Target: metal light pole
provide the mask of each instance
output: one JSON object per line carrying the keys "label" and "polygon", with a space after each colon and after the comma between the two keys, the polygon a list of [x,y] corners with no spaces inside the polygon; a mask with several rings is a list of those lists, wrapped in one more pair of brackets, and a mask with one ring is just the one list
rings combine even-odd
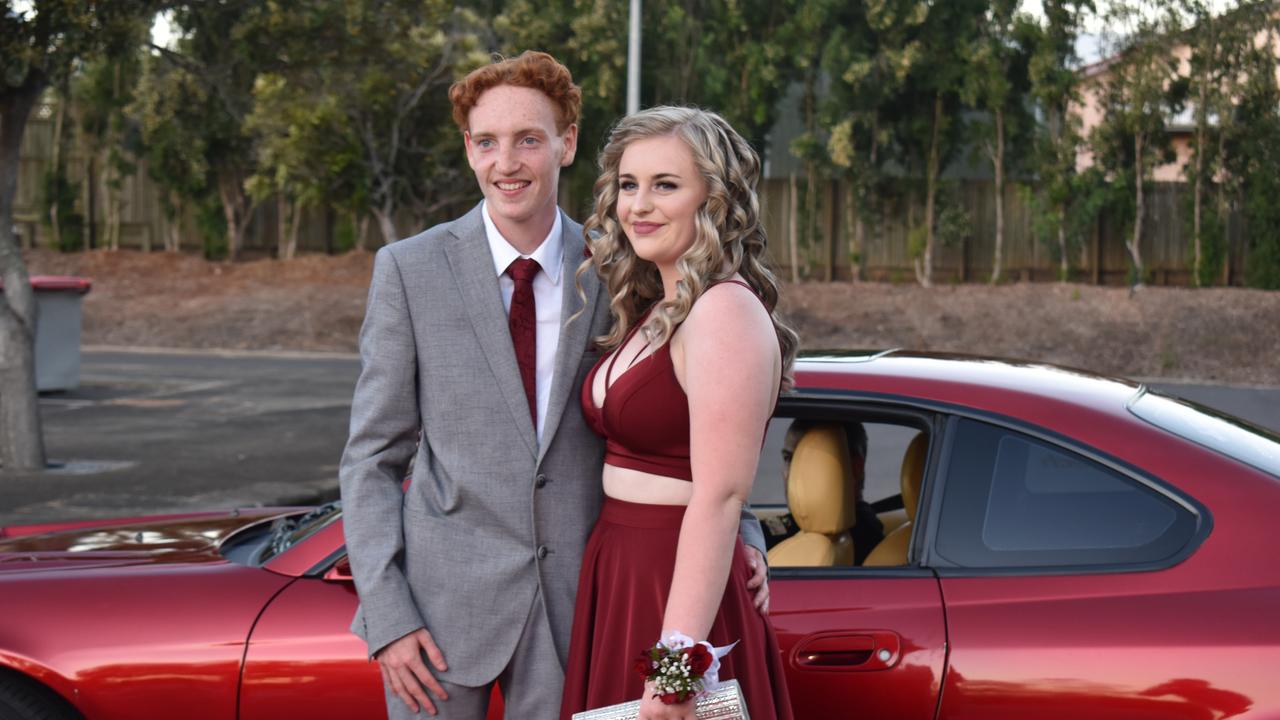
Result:
{"label": "metal light pole", "polygon": [[630,0],[628,60],[627,77],[627,94],[626,111],[628,115],[637,112],[639,108],[641,21],[641,0]]}

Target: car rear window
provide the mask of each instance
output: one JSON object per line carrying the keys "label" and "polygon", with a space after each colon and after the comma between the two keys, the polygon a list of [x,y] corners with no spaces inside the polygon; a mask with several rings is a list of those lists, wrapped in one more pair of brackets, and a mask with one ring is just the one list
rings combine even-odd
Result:
{"label": "car rear window", "polygon": [[958,417],[947,432],[953,438],[944,460],[945,479],[935,548],[942,565],[973,569],[1050,569],[1069,567],[1098,567],[1129,568],[1173,561],[1194,538],[1199,523],[1195,514],[1177,499],[1147,483],[1071,449],[1008,428]]}
{"label": "car rear window", "polygon": [[1169,397],[1145,390],[1129,403],[1129,411],[1148,423],[1267,473],[1280,479],[1280,436],[1242,420],[1186,400]]}

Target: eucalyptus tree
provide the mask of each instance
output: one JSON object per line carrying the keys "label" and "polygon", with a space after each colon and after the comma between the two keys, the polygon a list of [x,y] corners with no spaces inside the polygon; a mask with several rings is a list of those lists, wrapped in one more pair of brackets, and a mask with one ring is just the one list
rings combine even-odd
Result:
{"label": "eucalyptus tree", "polygon": [[245,126],[256,142],[257,163],[251,186],[260,198],[275,192],[288,201],[281,208],[294,215],[290,234],[296,234],[298,207],[320,203],[350,210],[360,207],[375,217],[385,244],[401,238],[404,215],[420,228],[474,193],[445,92],[459,75],[487,61],[474,13],[441,0],[267,2],[258,29],[273,40],[278,62],[259,76],[253,90],[254,106]]}
{"label": "eucalyptus tree", "polygon": [[1084,140],[1080,115],[1072,109],[1080,106],[1080,61],[1075,48],[1085,22],[1095,11],[1093,0],[1042,0],[1043,23],[1032,31],[1033,50],[1028,65],[1031,95],[1041,119],[1035,126],[1032,158],[1037,187],[1032,204],[1039,234],[1052,238],[1056,244],[1060,263],[1059,278],[1065,282],[1070,271],[1069,250],[1074,241],[1078,243],[1081,229],[1091,221],[1094,208],[1081,199],[1088,194],[1082,185],[1092,185],[1077,173],[1078,155]]}
{"label": "eucalyptus tree", "polygon": [[835,172],[846,182],[845,225],[851,231],[849,257],[851,279],[856,281],[864,278],[864,251],[867,234],[867,220],[879,195],[883,166],[888,155],[891,120],[885,110],[903,87],[921,53],[918,32],[928,13],[928,4],[917,0],[846,5],[831,27],[823,55],[823,67],[831,81],[822,114],[828,131],[827,152]]}
{"label": "eucalyptus tree", "polygon": [[943,3],[930,3],[918,35],[920,54],[907,77],[906,88],[894,104],[895,122],[894,133],[901,157],[909,172],[923,174],[925,205],[923,223],[909,234],[909,253],[912,257],[917,281],[924,287],[932,287],[933,259],[938,231],[940,178],[942,170],[963,144],[963,125],[958,120],[962,108],[960,95],[969,69],[962,51],[977,35],[987,4],[984,0],[953,0]]}
{"label": "eucalyptus tree", "polygon": [[255,0],[222,0],[218,2],[196,2],[179,5],[172,12],[173,24],[181,33],[173,48],[151,45],[152,51],[180,75],[156,72],[145,73],[139,91],[143,105],[171,108],[172,113],[151,115],[152,124],[143,124],[143,143],[152,143],[158,138],[182,138],[201,150],[203,164],[208,170],[207,187],[215,192],[222,210],[227,258],[234,260],[239,256],[256,206],[245,185],[253,169],[253,146],[243,124],[252,107],[252,89],[257,76],[274,58],[276,48],[255,28],[266,8]]}
{"label": "eucalyptus tree", "polygon": [[1280,195],[1280,176],[1275,172],[1280,163],[1280,86],[1277,79],[1277,57],[1280,53],[1280,17],[1271,3],[1249,3],[1244,7],[1242,21],[1253,31],[1243,50],[1237,86],[1239,99],[1229,131],[1227,176],[1234,178],[1242,198],[1242,206],[1247,234],[1245,280],[1251,286],[1280,290],[1280,204],[1276,200]]}
{"label": "eucalyptus tree", "polygon": [[122,227],[123,200],[122,192],[125,179],[137,171],[137,159],[140,152],[138,126],[130,111],[141,74],[144,55],[143,46],[149,36],[151,17],[138,17],[96,57],[86,60],[71,79],[71,100],[77,112],[85,171],[85,183],[96,183],[94,166],[100,166],[106,191],[103,248],[119,250]]}
{"label": "eucalyptus tree", "polygon": [[1153,3],[1140,0],[1114,0],[1105,14],[1111,30],[1112,57],[1101,92],[1103,121],[1091,134],[1090,141],[1095,158],[1111,173],[1113,186],[1128,191],[1131,202],[1123,202],[1120,207],[1130,223],[1129,237],[1125,243],[1131,262],[1131,283],[1140,286],[1146,278],[1141,248],[1146,210],[1146,186],[1156,164],[1174,161],[1175,157],[1166,129],[1168,119],[1181,108],[1187,89],[1187,81],[1179,71],[1179,61],[1172,49],[1178,35],[1179,21],[1168,0]]}
{"label": "eucalyptus tree", "polygon": [[962,80],[961,95],[967,105],[978,111],[970,126],[972,140],[980,146],[992,166],[995,210],[994,246],[990,283],[1000,281],[1005,235],[1005,210],[1004,201],[1008,163],[1006,154],[1011,138],[1021,142],[1034,121],[1029,112],[1029,53],[1035,37],[1033,19],[1017,11],[1021,0],[991,0],[972,39],[960,47],[969,70]]}
{"label": "eucalyptus tree", "polygon": [[5,71],[0,77],[0,277],[3,281],[3,297],[0,301],[0,460],[5,470],[31,470],[44,468],[45,454],[38,413],[33,346],[38,313],[27,270],[13,233],[14,204],[21,142],[32,110],[47,86],[63,81],[76,61],[94,56],[134,25],[139,17],[150,17],[155,5],[144,0],[120,0],[108,3],[85,3],[74,0],[39,0],[24,6],[5,0],[0,3],[0,57],[4,58]]}

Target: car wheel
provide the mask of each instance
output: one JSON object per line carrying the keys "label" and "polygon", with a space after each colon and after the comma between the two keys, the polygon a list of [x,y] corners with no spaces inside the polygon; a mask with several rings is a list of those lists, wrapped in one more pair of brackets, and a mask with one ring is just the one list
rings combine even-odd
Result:
{"label": "car wheel", "polygon": [[0,675],[0,720],[82,720],[82,716],[62,698],[47,688],[29,679],[15,674],[5,673]]}

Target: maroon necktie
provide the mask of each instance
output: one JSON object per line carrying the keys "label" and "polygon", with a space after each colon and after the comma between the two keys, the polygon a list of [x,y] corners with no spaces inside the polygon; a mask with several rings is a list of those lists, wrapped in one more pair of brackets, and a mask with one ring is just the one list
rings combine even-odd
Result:
{"label": "maroon necktie", "polygon": [[514,280],[514,289],[509,312],[509,328],[513,343],[518,367],[527,397],[532,420],[536,431],[537,416],[536,375],[536,313],[533,281],[540,268],[536,260],[518,257],[505,271]]}

